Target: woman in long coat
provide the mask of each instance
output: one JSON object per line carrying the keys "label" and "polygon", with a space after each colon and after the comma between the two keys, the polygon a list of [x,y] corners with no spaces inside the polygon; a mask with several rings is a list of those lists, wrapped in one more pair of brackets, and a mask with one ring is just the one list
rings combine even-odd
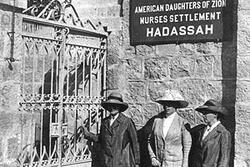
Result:
{"label": "woman in long coat", "polygon": [[110,112],[110,116],[106,117],[102,122],[99,135],[94,134],[90,132],[85,128],[84,133],[86,138],[96,142],[100,143],[101,149],[101,153],[100,158],[102,158],[100,164],[104,167],[139,167],[140,159],[139,146],[137,137],[137,133],[136,129],[132,120],[120,112],[125,111],[128,107],[127,103],[123,102],[121,93],[113,92],[109,96],[107,101],[102,102],[101,106]]}
{"label": "woman in long coat", "polygon": [[187,106],[188,102],[184,100],[180,93],[175,90],[167,90],[164,96],[156,101],[162,105],[165,110],[161,113],[159,118],[155,118],[153,125],[151,134],[149,135],[148,142],[148,149],[151,160],[152,166],[167,167],[188,167],[188,157],[191,145],[191,137],[185,126],[187,122],[175,112],[179,108],[183,108]]}
{"label": "woman in long coat", "polygon": [[228,167],[230,158],[231,141],[231,137],[229,131],[221,124],[220,119],[229,114],[228,113],[227,110],[218,102],[212,99],[210,99],[203,105],[195,109],[205,115],[206,126],[200,126],[199,130],[195,131],[191,131],[192,136],[198,141],[193,142],[192,149],[190,157],[190,166],[193,167]]}

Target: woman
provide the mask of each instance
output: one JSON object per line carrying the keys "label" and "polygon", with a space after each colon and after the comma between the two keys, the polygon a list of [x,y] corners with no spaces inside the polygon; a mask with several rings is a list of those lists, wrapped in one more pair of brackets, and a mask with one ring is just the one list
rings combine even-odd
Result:
{"label": "woman", "polygon": [[230,158],[231,140],[230,134],[228,130],[222,125],[220,121],[224,116],[228,115],[228,113],[222,105],[215,100],[211,99],[207,101],[206,100],[205,104],[195,109],[204,115],[205,119],[206,125],[201,128],[196,132],[191,131],[192,135],[196,136],[197,140],[192,147],[191,166],[194,167],[228,167]]}
{"label": "woman", "polygon": [[179,92],[175,90],[167,90],[164,96],[156,101],[163,106],[164,111],[160,113],[160,117],[155,119],[153,124],[152,131],[148,139],[148,149],[151,160],[152,166],[169,167],[188,167],[188,156],[191,145],[191,137],[185,126],[186,123],[184,119],[177,114],[176,112],[178,108],[183,108],[187,107],[188,103],[189,102],[185,101]]}
{"label": "woman", "polygon": [[101,105],[102,107],[110,112],[110,115],[103,120],[101,126],[99,135],[94,134],[90,132],[84,127],[84,134],[86,138],[96,142],[99,142],[101,147],[101,156],[102,160],[100,160],[102,167],[139,167],[140,159],[139,150],[139,146],[136,129],[132,120],[121,113],[128,108],[128,103],[123,102],[122,95],[117,92],[112,92],[108,97],[107,101],[102,102]]}

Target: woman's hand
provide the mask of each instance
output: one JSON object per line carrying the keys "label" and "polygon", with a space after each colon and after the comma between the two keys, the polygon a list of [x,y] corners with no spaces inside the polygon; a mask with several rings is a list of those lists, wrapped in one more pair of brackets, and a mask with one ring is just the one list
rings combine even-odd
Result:
{"label": "woman's hand", "polygon": [[152,166],[160,166],[162,164],[154,157],[152,158],[151,159]]}

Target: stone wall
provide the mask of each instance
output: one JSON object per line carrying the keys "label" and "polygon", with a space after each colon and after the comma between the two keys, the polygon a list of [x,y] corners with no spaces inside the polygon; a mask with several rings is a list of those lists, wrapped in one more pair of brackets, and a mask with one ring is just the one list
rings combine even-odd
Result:
{"label": "stone wall", "polygon": [[[250,4],[249,0],[234,0],[233,19],[233,37],[232,41],[219,43],[203,43],[189,44],[191,43],[148,46],[140,45],[133,47],[129,45],[129,0],[73,0],[72,3],[76,8],[82,20],[91,19],[95,25],[103,24],[110,33],[108,39],[109,44],[108,48],[107,65],[108,63],[107,80],[108,92],[115,90],[121,91],[124,96],[125,100],[130,106],[126,113],[129,116],[134,120],[138,128],[139,135],[141,136],[140,141],[143,141],[147,130],[146,125],[151,124],[150,119],[161,111],[161,107],[153,101],[160,96],[166,89],[178,89],[189,102],[189,109],[180,113],[186,117],[194,124],[200,121],[193,109],[210,98],[214,98],[221,101],[231,113],[230,117],[226,119],[224,123],[227,129],[231,132],[233,141],[232,158],[231,166],[239,167],[246,167],[250,166],[250,128],[250,106],[249,102],[250,98],[250,39]],[[21,65],[19,60],[10,64],[5,58],[10,56],[10,39],[6,32],[11,31],[11,13],[1,6],[0,15],[1,23],[0,27],[1,31],[0,46],[0,66],[1,70],[0,77],[0,130],[0,166],[16,166],[13,162],[18,156],[16,149],[19,149],[21,135],[25,134],[29,134],[29,128],[32,123],[32,117],[27,113],[21,113],[17,111],[18,101],[18,96],[20,89],[20,71],[17,71]],[[18,54],[19,44],[19,37],[15,35],[15,58],[19,59],[21,55]],[[21,31],[20,17],[16,14],[16,32]],[[2,0],[3,3],[10,3],[10,1]]]}
{"label": "stone wall", "polygon": [[76,0],[72,2],[80,5],[75,5],[80,13],[81,18],[91,17],[93,21],[100,22],[108,27],[110,31],[109,40],[109,48],[107,60],[108,65],[107,80],[108,91],[117,90],[122,92],[126,101],[130,103],[130,107],[126,114],[132,117],[138,126],[139,131],[145,127],[151,118],[160,111],[160,107],[153,101],[166,89],[178,89],[189,102],[190,109],[183,115],[192,115],[194,108],[211,98],[219,100],[224,104],[231,114],[223,123],[230,131],[232,136],[232,146],[231,167],[235,160],[235,167],[250,166],[248,155],[250,154],[249,139],[249,121],[250,75],[249,64],[249,30],[250,2],[247,0],[234,1],[232,13],[233,15],[233,37],[232,41],[213,43],[214,42],[190,44],[190,43],[148,46],[142,45],[134,47],[130,46],[129,41],[129,0],[119,0],[115,1],[105,0],[84,1]]}
{"label": "stone wall", "polygon": [[[14,53],[13,57],[14,57],[16,61],[10,63],[11,51],[11,41],[8,32],[11,32],[12,18],[11,7],[7,5],[1,4],[0,7],[0,47],[0,105],[0,167],[16,166],[16,160],[19,155],[21,148],[22,143],[21,138],[28,143],[32,134],[30,126],[32,123],[32,118],[31,114],[19,112],[18,109],[19,104],[18,103],[20,96],[20,92],[21,56],[20,52],[21,46],[21,42],[20,33],[22,29],[21,18],[19,14],[15,14],[15,45],[13,49]],[[18,8],[17,11],[21,11]]]}

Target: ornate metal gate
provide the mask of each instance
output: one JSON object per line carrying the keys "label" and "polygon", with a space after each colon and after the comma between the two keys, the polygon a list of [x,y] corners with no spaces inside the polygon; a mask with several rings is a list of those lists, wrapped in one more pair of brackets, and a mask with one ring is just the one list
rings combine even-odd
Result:
{"label": "ornate metal gate", "polygon": [[[22,79],[21,83],[22,87],[21,94],[20,111],[30,113],[32,120],[30,127],[29,137],[22,133],[22,140],[23,150],[18,159],[21,166],[30,166],[34,167],[47,166],[64,166],[77,164],[81,163],[81,167],[91,161],[91,145],[83,137],[81,133],[81,126],[87,126],[91,131],[98,132],[101,119],[105,114],[99,104],[105,96],[105,78],[106,66],[105,62],[106,58],[106,33],[98,30],[89,20],[87,25],[92,29],[85,28],[76,13],[69,1],[65,1],[63,6],[57,0],[49,4],[46,10],[40,10],[45,13],[47,9],[51,9],[45,14],[35,13],[36,18],[29,16],[23,16],[22,49]],[[66,8],[70,8],[76,16],[77,23],[66,24],[65,17],[69,18],[66,14]],[[57,12],[51,12],[52,9],[58,10],[64,14],[62,19],[60,14],[56,17]],[[27,11],[32,11],[34,16],[34,8],[30,7]],[[61,20],[61,22],[55,22],[55,20]],[[72,12],[69,17],[72,17]]]}

